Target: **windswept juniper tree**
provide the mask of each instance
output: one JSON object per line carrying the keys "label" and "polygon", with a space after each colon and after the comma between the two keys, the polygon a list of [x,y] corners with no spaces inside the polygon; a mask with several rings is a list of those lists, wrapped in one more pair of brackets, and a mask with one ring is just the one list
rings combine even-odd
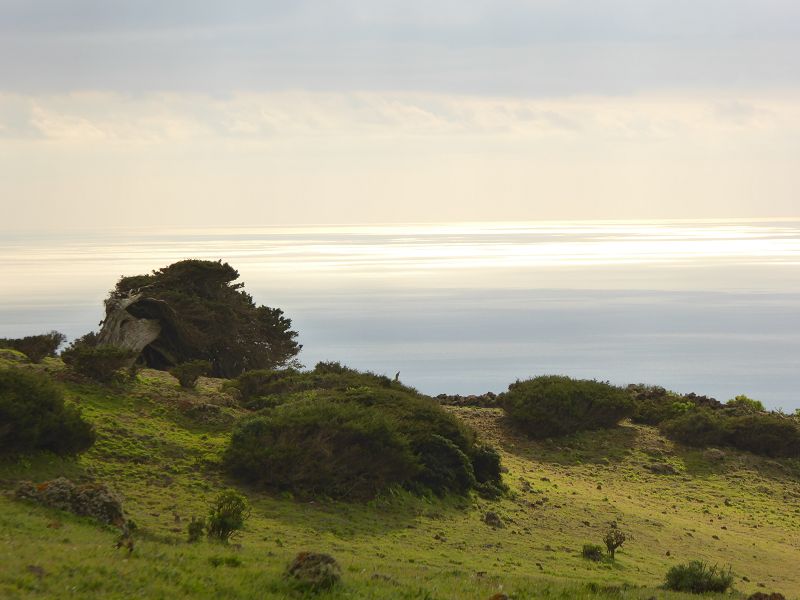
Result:
{"label": "windswept juniper tree", "polygon": [[281,309],[255,305],[251,296],[242,290],[244,283],[235,283],[240,274],[227,263],[199,260],[184,260],[146,274],[121,278],[105,302],[106,316],[97,339],[97,345],[115,346],[131,350],[151,368],[166,369],[191,360],[205,360],[211,363],[210,375],[221,377],[234,377],[246,370],[272,368],[294,364],[302,346],[296,342],[297,332],[291,330],[291,320],[285,317]]}

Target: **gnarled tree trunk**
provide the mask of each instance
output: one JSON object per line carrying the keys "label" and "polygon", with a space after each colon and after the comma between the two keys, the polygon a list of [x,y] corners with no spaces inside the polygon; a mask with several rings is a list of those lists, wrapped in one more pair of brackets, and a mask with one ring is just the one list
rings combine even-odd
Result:
{"label": "gnarled tree trunk", "polygon": [[162,328],[160,323],[157,319],[137,318],[127,310],[131,305],[142,300],[142,293],[119,297],[113,296],[104,301],[106,313],[98,339],[98,345],[109,345],[131,350],[136,353],[130,361],[130,366],[137,360],[143,349],[158,338]]}

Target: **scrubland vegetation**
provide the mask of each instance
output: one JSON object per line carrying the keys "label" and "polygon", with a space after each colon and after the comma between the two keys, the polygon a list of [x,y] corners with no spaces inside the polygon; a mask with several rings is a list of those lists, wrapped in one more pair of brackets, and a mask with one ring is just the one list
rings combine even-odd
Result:
{"label": "scrubland vegetation", "polygon": [[[221,338],[183,350],[182,363],[169,353],[195,335],[171,331],[144,362],[129,350],[103,343],[107,330],[75,340],[58,358],[53,356],[64,336],[45,333],[27,358],[22,340],[3,340],[0,363],[0,598],[125,598],[130,597],[515,599],[538,598],[688,598],[697,593],[775,600],[800,594],[800,423],[797,416],[766,411],[759,401],[741,395],[724,404],[710,398],[641,384],[626,387],[553,375],[512,383],[507,392],[470,401],[448,397],[432,399],[394,379],[325,361],[306,371],[290,358],[297,347],[287,319],[272,311],[289,353],[279,361],[264,348],[239,348],[260,369],[242,370],[242,364],[213,358]],[[137,292],[148,284],[161,291],[158,301],[206,311],[204,302],[231,296],[245,314],[265,316],[232,282],[228,265],[191,263],[120,281],[116,292],[135,295],[140,311],[157,310]],[[170,317],[190,330],[194,311]],[[177,296],[162,286],[176,277],[182,290]],[[203,376],[234,371],[229,380]]]}

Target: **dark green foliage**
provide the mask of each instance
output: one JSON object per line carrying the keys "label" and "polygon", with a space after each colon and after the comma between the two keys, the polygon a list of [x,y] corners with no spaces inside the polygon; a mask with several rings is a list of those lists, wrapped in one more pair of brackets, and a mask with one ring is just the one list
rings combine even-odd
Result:
{"label": "dark green foliage", "polygon": [[189,543],[199,542],[205,533],[206,524],[204,519],[193,517],[187,527],[188,539]]}
{"label": "dark green foliage", "polygon": [[0,348],[10,348],[23,353],[34,363],[38,363],[47,357],[54,356],[59,346],[67,339],[61,332],[54,331],[44,334],[29,336],[17,339],[0,338]]}
{"label": "dark green foliage", "polygon": [[631,415],[631,420],[636,423],[655,425],[678,416],[692,409],[695,405],[690,401],[677,394],[659,386],[649,386],[642,384],[629,385],[626,389],[633,399],[633,411]]}
{"label": "dark green foliage", "polygon": [[720,412],[709,409],[695,409],[660,424],[660,429],[668,437],[684,444],[701,448],[725,444],[727,436],[725,424],[725,417]]}
{"label": "dark green foliage", "polygon": [[238,531],[242,529],[246,520],[250,514],[250,506],[248,500],[241,494],[235,490],[229,489],[220,493],[211,505],[206,527],[207,537],[226,543]]}
{"label": "dark green foliage", "polygon": [[800,457],[800,428],[797,421],[787,416],[773,413],[756,413],[747,415],[730,417],[727,421],[727,442],[736,448],[771,457]]}
{"label": "dark green foliage", "polygon": [[210,372],[211,368],[211,362],[203,360],[195,360],[183,363],[169,369],[169,373],[174,376],[178,380],[181,387],[190,389],[195,388],[199,377]]}
{"label": "dark green foliage", "polygon": [[633,411],[633,402],[625,391],[609,384],[592,380],[577,380],[564,376],[543,376],[512,384],[502,398],[503,407],[511,421],[532,437],[540,438],[566,435],[578,431],[613,427]]}
{"label": "dark green foliage", "polygon": [[45,375],[13,369],[0,370],[0,453],[27,452],[38,450],[46,450],[59,454],[76,454],[90,447],[94,441],[95,435],[92,426],[82,419],[80,412],[75,406],[65,404],[61,389]]}
{"label": "dark green foliage", "polygon": [[62,353],[62,358],[69,367],[81,375],[102,383],[108,383],[114,379],[118,371],[129,364],[134,355],[132,351],[112,346],[91,346],[87,344],[74,344]]}
{"label": "dark green foliage", "polygon": [[665,587],[669,590],[694,593],[725,592],[732,586],[733,576],[730,571],[721,570],[714,566],[710,567],[702,561],[691,561],[687,563],[674,566],[666,573]]}
{"label": "dark green foliage", "polygon": [[400,483],[415,476],[419,467],[405,439],[400,435],[390,416],[369,410],[354,402],[333,402],[322,398],[285,404],[274,409],[266,415],[245,421],[234,432],[225,459],[226,465],[233,474],[248,481],[274,490],[289,491],[302,495],[360,499],[369,498],[388,486]]}
{"label": "dark green foliage", "polygon": [[451,492],[464,494],[477,485],[473,468],[468,457],[452,440],[436,434],[419,441],[414,448],[414,452],[420,459],[422,467],[414,480],[424,487],[440,494]]}
{"label": "dark green foliage", "polygon": [[736,414],[739,411],[699,409],[660,424],[660,428],[665,435],[684,444],[701,448],[724,445],[729,445],[738,449],[773,457],[800,457],[800,424],[793,418],[775,413],[760,412],[748,414]]}
{"label": "dark green foliage", "polygon": [[[403,485],[416,491],[431,491],[437,494],[464,493],[474,488],[486,495],[499,495],[504,489],[500,476],[499,457],[492,449],[475,446],[474,434],[436,403],[393,381],[384,386],[382,377],[324,364],[309,372],[284,372],[242,376],[246,390],[256,389],[257,393],[272,392],[271,396],[256,396],[263,401],[269,400],[269,408],[240,424],[234,432],[225,459],[228,470],[239,478],[273,490],[288,491],[304,496],[320,495],[338,498],[367,499],[394,485]],[[259,385],[249,386],[257,377]]]}
{"label": "dark green foliage", "polygon": [[603,560],[603,550],[602,546],[594,544],[584,544],[582,548],[581,554],[583,558],[597,562]]}
{"label": "dark green foliage", "polygon": [[211,374],[218,377],[234,377],[247,370],[273,368],[289,364],[302,348],[296,341],[297,333],[291,330],[291,320],[285,317],[280,309],[256,305],[251,296],[242,290],[243,284],[235,282],[240,274],[227,263],[198,260],[184,260],[144,275],[121,278],[112,294],[123,296],[141,292],[144,297],[127,308],[135,317],[157,319],[162,327],[161,335],[142,351],[147,366],[163,369],[192,360],[209,360],[212,365]]}
{"label": "dark green foliage", "polygon": [[611,528],[606,534],[603,539],[604,544],[611,559],[614,559],[616,550],[623,545],[627,538],[626,534],[615,528]]}
{"label": "dark green foliage", "polygon": [[[314,390],[333,390],[344,391],[356,388],[386,388],[406,392],[413,395],[419,395],[414,389],[392,380],[385,376],[367,372],[362,372],[343,366],[336,362],[320,362],[311,371],[301,371],[291,368],[276,370],[263,369],[244,372],[229,385],[237,390],[244,406],[260,404],[256,399]],[[276,402],[267,402],[268,406]]]}

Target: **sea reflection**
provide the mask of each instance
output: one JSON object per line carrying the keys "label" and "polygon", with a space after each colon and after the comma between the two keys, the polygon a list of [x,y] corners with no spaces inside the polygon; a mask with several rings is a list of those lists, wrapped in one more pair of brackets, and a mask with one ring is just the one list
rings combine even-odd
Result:
{"label": "sea reflection", "polygon": [[56,327],[72,337],[94,328],[102,315],[101,302],[119,276],[142,273],[184,258],[222,259],[236,266],[257,302],[283,307],[301,333],[306,364],[330,357],[381,372],[403,371],[403,380],[430,393],[499,391],[516,378],[548,371],[622,381],[643,381],[725,397],[744,392],[786,409],[800,406],[796,393],[800,368],[800,220],[706,221],[425,224],[366,226],[273,227],[230,229],[126,230],[59,233],[6,232],[0,235],[0,336],[15,336]]}

